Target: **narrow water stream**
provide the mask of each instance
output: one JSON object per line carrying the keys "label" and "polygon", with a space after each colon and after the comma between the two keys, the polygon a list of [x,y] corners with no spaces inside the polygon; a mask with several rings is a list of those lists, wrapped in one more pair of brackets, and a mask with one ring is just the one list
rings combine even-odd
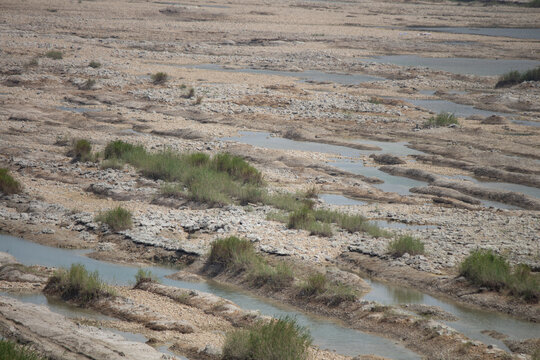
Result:
{"label": "narrow water stream", "polygon": [[[335,322],[326,319],[304,314],[289,307],[267,301],[229,287],[212,282],[192,283],[165,278],[177,270],[158,266],[146,268],[155,274],[163,284],[212,293],[232,301],[245,310],[259,310],[262,314],[276,317],[288,315],[295,317],[300,324],[309,328],[314,339],[314,343],[324,349],[334,350],[341,354],[353,356],[360,354],[374,354],[399,360],[406,360],[419,359],[421,357],[398,344],[390,340],[344,327]],[[0,251],[12,254],[17,260],[26,265],[38,264],[48,266],[61,267],[68,267],[73,263],[80,263],[85,265],[88,270],[93,271],[97,270],[105,282],[122,285],[133,284],[138,268],[95,260],[84,256],[89,251],[79,250],[70,250],[47,247],[18,238],[4,235],[0,235]]]}

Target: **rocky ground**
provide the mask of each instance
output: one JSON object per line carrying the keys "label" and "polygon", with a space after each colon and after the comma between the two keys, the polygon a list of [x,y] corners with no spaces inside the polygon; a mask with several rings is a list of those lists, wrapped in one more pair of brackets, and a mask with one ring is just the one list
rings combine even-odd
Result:
{"label": "rocky ground", "polygon": [[[526,263],[535,271],[540,270],[540,198],[507,190],[494,190],[450,177],[469,176],[492,182],[498,181],[540,188],[540,127],[519,125],[507,118],[461,117],[459,127],[424,129],[422,124],[433,114],[410,103],[408,99],[442,99],[507,113],[516,119],[539,124],[540,87],[531,81],[510,88],[494,89],[496,76],[461,75],[419,67],[406,67],[363,60],[371,55],[406,54],[431,57],[465,57],[538,60],[539,40],[419,31],[406,26],[478,26],[518,27],[536,27],[538,10],[519,6],[413,2],[275,2],[267,5],[254,1],[204,4],[189,3],[80,1],[71,3],[32,1],[4,1],[0,6],[0,167],[7,167],[24,186],[24,193],[0,197],[0,231],[52,246],[93,249],[92,257],[127,263],[161,261],[189,264],[205,256],[213,239],[235,234],[253,241],[259,251],[269,256],[280,256],[316,269],[343,267],[372,274],[385,281],[403,284],[479,306],[490,307],[538,322],[539,304],[525,304],[503,297],[471,296],[466,284],[454,281],[458,265],[474,248],[491,248],[507,256],[512,264]],[[271,191],[297,191],[315,186],[322,193],[345,194],[368,203],[360,206],[336,206],[319,202],[318,206],[361,214],[372,220],[387,220],[396,234],[411,234],[425,242],[426,254],[396,258],[387,255],[388,240],[339,230],[330,238],[312,236],[266,218],[275,208],[255,204],[217,208],[159,197],[160,182],[141,177],[134,168],[103,169],[96,163],[73,163],[67,153],[71,139],[88,138],[98,152],[114,139],[142,144],[149,150],[169,148],[180,151],[229,152],[243,156],[261,170]],[[429,183],[406,197],[374,187],[381,179],[349,173],[334,166],[335,156],[324,153],[324,143],[376,150],[367,140],[405,141],[424,155],[397,154],[398,165],[387,165],[390,158],[339,158],[343,161],[357,161],[399,176],[421,179]],[[321,152],[267,149],[221,139],[245,130],[264,131],[283,137],[320,143]],[[329,81],[298,81],[296,77],[233,71],[244,68],[296,72],[305,70],[377,76],[383,80],[343,85]],[[134,228],[117,233],[93,220],[97,214],[119,204],[134,214]],[[152,84],[150,74],[164,70],[171,78],[164,84]],[[486,208],[479,201],[492,200],[518,207],[514,209]],[[62,51],[63,59],[55,60],[43,55],[50,50]],[[88,67],[90,60],[102,63],[99,68]],[[226,72],[203,64],[219,64]],[[141,297],[134,291],[122,295]],[[436,91],[429,96],[419,90]]]}

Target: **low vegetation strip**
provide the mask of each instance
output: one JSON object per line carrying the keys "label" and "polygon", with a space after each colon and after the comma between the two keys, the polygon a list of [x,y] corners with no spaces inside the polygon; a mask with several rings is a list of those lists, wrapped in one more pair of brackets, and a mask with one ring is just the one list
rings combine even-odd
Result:
{"label": "low vegetation strip", "polygon": [[248,330],[236,330],[227,334],[224,345],[222,359],[227,360],[303,360],[307,359],[308,350],[312,342],[312,338],[308,330],[298,324],[293,318],[285,317],[286,318],[275,319],[268,322],[260,322]]}
{"label": "low vegetation strip", "polygon": [[452,125],[458,125],[459,123],[456,116],[454,114],[450,113],[443,112],[441,113],[440,113],[436,116],[430,118],[425,124],[426,127],[442,127]]}
{"label": "low vegetation strip", "polygon": [[330,306],[335,306],[344,301],[354,301],[357,296],[356,292],[347,285],[331,281],[323,274],[317,274],[308,278],[302,286],[294,286],[295,274],[293,268],[283,260],[275,265],[271,265],[259,254],[255,250],[252,243],[247,240],[234,237],[227,238],[215,240],[211,246],[211,250],[206,263],[206,270],[215,275],[224,272],[228,272],[238,275],[245,274],[245,279],[253,286],[258,288],[263,287],[275,291],[289,290],[300,297],[323,303]]}
{"label": "low vegetation strip", "polygon": [[410,255],[417,255],[424,254],[424,244],[420,240],[408,235],[399,237],[390,243],[388,249],[389,253],[397,257],[400,257],[407,253]]}
{"label": "low vegetation strip", "polygon": [[119,206],[112,209],[101,213],[96,216],[95,221],[107,224],[113,231],[120,231],[129,229],[133,226],[132,219],[132,215],[130,211]]}
{"label": "low vegetation strip", "polygon": [[83,264],[72,264],[69,270],[64,268],[57,270],[53,276],[49,280],[44,290],[45,293],[59,296],[64,300],[73,300],[82,303],[87,303],[102,298],[109,297],[114,295],[112,290],[101,280],[97,271],[93,272],[89,272]]}
{"label": "low vegetation strip", "polygon": [[519,84],[520,83],[528,81],[540,81],[540,65],[539,67],[522,72],[516,71],[512,71],[502,75],[499,79],[495,86],[495,88],[507,87]]}
{"label": "low vegetation strip", "polygon": [[521,264],[517,265],[512,269],[506,259],[502,256],[490,250],[479,249],[472,252],[462,263],[460,267],[460,274],[476,285],[486,287],[493,290],[500,291],[505,291],[515,296],[520,297],[529,302],[537,302],[540,298],[540,278],[539,274],[534,274],[527,265]]}
{"label": "low vegetation strip", "polygon": [[12,341],[2,339],[0,342],[0,359],[13,360],[45,360],[45,358],[39,355],[35,352],[29,348],[18,344]]}
{"label": "low vegetation strip", "polygon": [[0,168],[0,192],[7,195],[19,193],[22,191],[22,187],[18,180],[13,178],[8,169]]}

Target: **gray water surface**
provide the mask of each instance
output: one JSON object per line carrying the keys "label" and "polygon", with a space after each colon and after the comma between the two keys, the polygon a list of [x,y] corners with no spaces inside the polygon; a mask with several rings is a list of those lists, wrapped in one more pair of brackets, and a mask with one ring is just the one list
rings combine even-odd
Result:
{"label": "gray water surface", "polygon": [[366,59],[363,60],[367,62],[385,63],[409,67],[427,67],[436,70],[440,70],[458,74],[471,74],[481,76],[494,76],[503,74],[513,70],[524,71],[540,66],[540,62],[532,60],[494,59],[466,58],[434,58],[422,57],[414,55],[389,55]]}
{"label": "gray water surface", "polygon": [[489,36],[504,37],[508,37],[522,39],[527,39],[540,40],[540,28],[512,28],[490,27],[481,28],[467,27],[411,27],[410,30],[430,31],[437,32],[442,32],[460,34],[465,34]]}
{"label": "gray water surface", "polygon": [[[146,268],[158,277],[163,284],[212,293],[232,301],[244,309],[260,311],[264,315],[279,317],[288,315],[296,318],[299,324],[307,327],[313,336],[315,344],[324,349],[334,350],[341,354],[353,356],[360,354],[375,354],[395,359],[421,359],[418,355],[390,340],[347,328],[326,319],[306,315],[291,308],[259,299],[241,291],[212,282],[193,283],[169,279],[164,276],[174,273],[175,269],[155,266]],[[86,257],[87,250],[69,250],[48,247],[10,236],[0,235],[0,251],[12,254],[17,260],[26,265],[38,264],[53,267],[68,267],[73,263],[81,263],[90,271],[98,271],[104,281],[121,285],[128,285],[133,284],[138,268],[134,267],[104,262]]]}
{"label": "gray water surface", "polygon": [[294,72],[296,71],[265,70],[267,69],[235,68],[228,68],[220,65],[212,64],[179,65],[170,64],[162,64],[165,65],[178,66],[178,67],[199,69],[241,73],[258,74],[282,76],[299,78],[301,82],[325,82],[336,83],[346,85],[355,85],[359,83],[386,80],[383,78],[374,76],[359,74],[349,74],[331,73],[314,70],[309,70]]}

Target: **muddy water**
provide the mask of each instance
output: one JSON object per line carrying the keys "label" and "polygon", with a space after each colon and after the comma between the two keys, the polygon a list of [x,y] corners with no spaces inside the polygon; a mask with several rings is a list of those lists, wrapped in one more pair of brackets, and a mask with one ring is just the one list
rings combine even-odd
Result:
{"label": "muddy water", "polygon": [[481,76],[493,76],[500,75],[513,70],[524,71],[528,70],[540,65],[540,61],[526,60],[481,59],[479,58],[433,58],[421,57],[413,55],[391,55],[365,59],[362,61],[370,62],[390,64],[409,67],[427,67],[436,70],[440,70],[458,74],[469,74]]}
{"label": "muddy water", "polygon": [[366,82],[385,80],[384,78],[374,76],[359,74],[351,74],[329,73],[315,70],[297,71],[299,72],[289,71],[268,70],[262,69],[236,68],[229,68],[219,65],[209,64],[185,65],[163,64],[164,65],[178,66],[178,67],[231,72],[255,74],[273,75],[299,78],[301,82],[325,82],[336,83],[346,85],[354,85]]}
{"label": "muddy water", "polygon": [[507,37],[519,39],[527,39],[540,40],[540,28],[497,28],[491,27],[481,28],[459,27],[410,27],[411,30],[442,32],[460,34],[481,35],[486,36]]}
{"label": "muddy water", "polygon": [[[264,132],[240,132],[240,137],[221,138],[225,141],[235,141],[260,147],[274,149],[306,151],[340,155],[351,159],[336,158],[329,163],[331,165],[348,172],[369,177],[375,177],[385,182],[381,184],[371,184],[384,192],[393,192],[403,195],[410,195],[410,189],[414,187],[427,186],[427,182],[391,175],[381,171],[376,167],[364,166],[361,156],[368,156],[373,153],[388,153],[396,155],[419,154],[423,152],[408,148],[405,142],[397,143],[363,140],[358,142],[377,146],[382,150],[359,150],[342,146],[330,145],[312,142],[297,141],[276,137]],[[498,182],[482,182],[470,177],[462,176],[462,180],[468,180],[483,186],[496,189],[509,190],[523,193],[540,198],[540,189],[521,185]],[[501,203],[479,199],[484,206],[511,209],[516,207]]]}
{"label": "muddy water", "polygon": [[[421,359],[418,355],[397,344],[390,340],[347,328],[326,319],[306,315],[283,305],[271,303],[231,288],[220,285],[212,282],[196,283],[173,280],[164,277],[175,272],[177,270],[161,267],[150,267],[146,269],[153,272],[164,284],[208,292],[229,299],[245,309],[252,310],[259,310],[262,314],[279,317],[287,315],[294,316],[300,324],[308,327],[314,339],[314,343],[324,349],[334,350],[341,354],[353,356],[360,354],[375,354],[395,359]],[[20,262],[27,265],[38,264],[57,267],[68,267],[73,263],[82,263],[91,271],[97,270],[106,282],[122,285],[133,284],[138,268],[109,263],[92,259],[83,255],[89,251],[59,249],[44,246],[10,236],[0,235],[0,251],[9,253],[16,257]]]}

